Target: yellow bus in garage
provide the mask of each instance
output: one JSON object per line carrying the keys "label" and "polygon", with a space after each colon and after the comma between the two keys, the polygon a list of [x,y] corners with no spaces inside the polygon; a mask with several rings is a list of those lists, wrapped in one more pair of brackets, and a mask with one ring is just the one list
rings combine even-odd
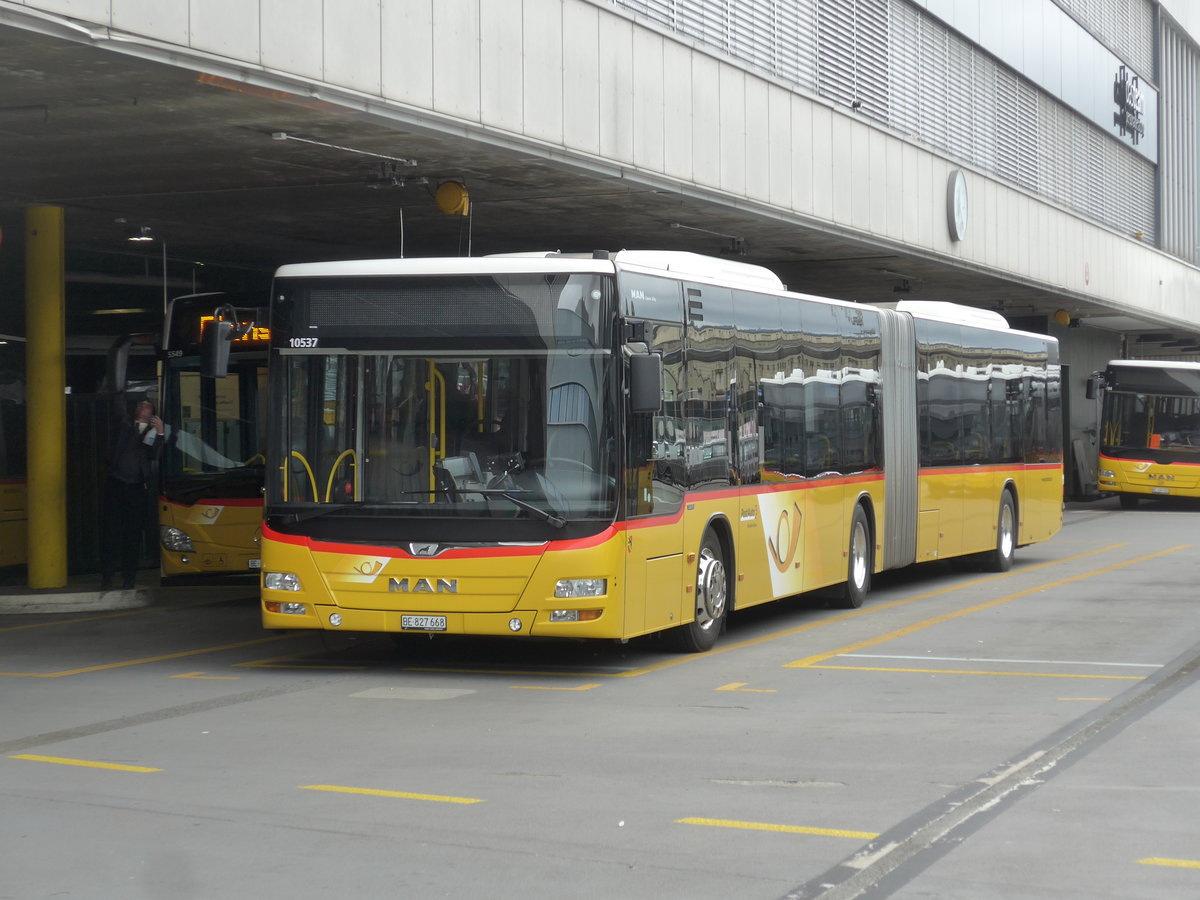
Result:
{"label": "yellow bus in garage", "polygon": [[[161,574],[165,582],[183,580],[194,576],[257,575],[261,559],[260,546],[263,483],[267,345],[266,310],[250,306],[251,298],[243,298],[240,306],[233,305],[239,298],[221,292],[175,297],[168,306],[161,349],[161,415],[169,428],[159,465],[158,502]],[[225,378],[206,377],[202,370],[202,335],[221,309],[247,323],[231,344]]]}
{"label": "yellow bus in garage", "polygon": [[1088,383],[1088,397],[1094,399],[1098,387],[1101,395],[1098,489],[1102,494],[1118,496],[1122,508],[1134,508],[1141,497],[1200,497],[1200,363],[1138,360],[1113,360]]}
{"label": "yellow bus in garage", "polygon": [[1058,346],[1053,338],[1009,329],[1001,316],[947,304],[904,304],[885,308],[791,293],[765,268],[680,252],[625,251],[578,256],[553,253],[474,258],[381,260],[290,265],[277,270],[272,293],[261,616],[266,628],[624,639],[664,630],[678,648],[698,652],[713,646],[731,611],[823,588],[844,608],[862,604],[876,572],[949,557],[973,556],[997,571],[1011,567],[1015,548],[1056,534],[1062,516],[1062,436]]}

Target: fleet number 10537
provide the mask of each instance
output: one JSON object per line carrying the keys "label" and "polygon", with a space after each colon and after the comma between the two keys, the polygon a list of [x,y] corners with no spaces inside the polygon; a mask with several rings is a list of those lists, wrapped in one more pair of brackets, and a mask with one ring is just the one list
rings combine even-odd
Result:
{"label": "fleet number 10537", "polygon": [[319,338],[315,337],[293,337],[288,339],[290,348],[318,348]]}

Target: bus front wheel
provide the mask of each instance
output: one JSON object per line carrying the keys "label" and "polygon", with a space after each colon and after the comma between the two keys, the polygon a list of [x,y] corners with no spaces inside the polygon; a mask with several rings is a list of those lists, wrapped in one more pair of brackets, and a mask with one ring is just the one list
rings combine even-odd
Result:
{"label": "bus front wheel", "polygon": [[728,574],[722,544],[713,531],[707,530],[701,543],[697,559],[696,582],[694,596],[694,620],[673,630],[674,643],[678,649],[687,652],[705,652],[714,645],[723,626],[728,610],[729,589]]}

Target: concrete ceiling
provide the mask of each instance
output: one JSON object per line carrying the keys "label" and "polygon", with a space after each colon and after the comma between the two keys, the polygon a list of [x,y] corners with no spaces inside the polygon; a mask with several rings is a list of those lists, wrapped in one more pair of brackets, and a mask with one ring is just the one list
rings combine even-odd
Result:
{"label": "concrete ceiling", "polygon": [[[1003,311],[1013,317],[1047,316],[1064,305],[1090,325],[1116,324],[1119,331],[1173,331],[1136,320],[1112,318],[1114,310],[1079,306],[1045,291],[860,242],[819,227],[807,227],[535,158],[502,148],[412,129],[313,99],[251,86],[0,25],[0,333],[23,334],[23,238],[25,206],[42,203],[65,207],[68,335],[101,335],[153,330],[164,292],[174,295],[192,290],[265,289],[274,268],[283,263],[342,258],[481,254],[533,249],[683,249],[714,255],[742,248],[740,259],[772,267],[794,289],[871,303],[904,298],[949,299]],[[432,193],[446,179],[466,184],[474,206],[470,218],[439,212]],[[126,232],[146,226],[156,241],[129,243]],[[145,314],[95,315],[95,309],[146,309]]]}

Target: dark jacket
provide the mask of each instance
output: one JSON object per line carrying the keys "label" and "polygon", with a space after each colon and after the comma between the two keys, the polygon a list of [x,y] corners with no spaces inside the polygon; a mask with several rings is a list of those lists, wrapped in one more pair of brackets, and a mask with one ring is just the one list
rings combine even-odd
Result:
{"label": "dark jacket", "polygon": [[116,480],[130,484],[145,484],[150,481],[153,463],[161,456],[163,442],[162,435],[157,435],[150,444],[144,440],[148,432],[153,432],[155,426],[144,423],[137,423],[123,394],[114,394],[107,462],[110,476]]}

